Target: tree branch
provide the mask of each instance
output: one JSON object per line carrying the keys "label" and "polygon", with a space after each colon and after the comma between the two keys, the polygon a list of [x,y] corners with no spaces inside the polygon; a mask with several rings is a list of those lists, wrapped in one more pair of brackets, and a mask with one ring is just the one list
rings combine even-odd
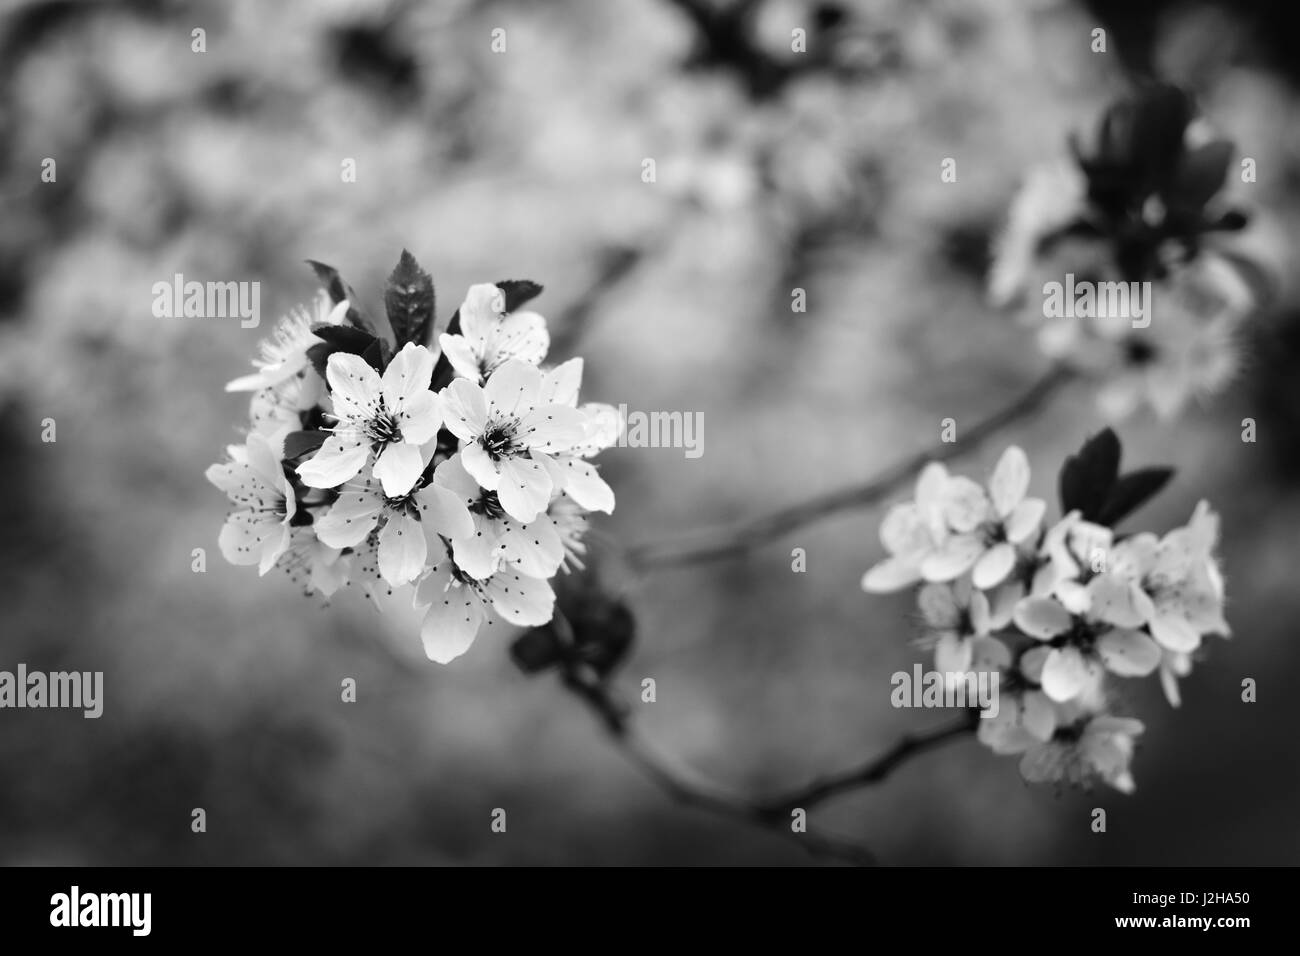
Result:
{"label": "tree branch", "polygon": [[810,853],[860,865],[874,865],[877,861],[870,849],[858,843],[808,830],[797,832],[790,827],[790,818],[780,819],[769,810],[707,783],[690,780],[685,773],[673,767],[647,743],[632,725],[626,706],[613,697],[607,684],[602,681],[587,681],[571,673],[565,676],[564,684],[591,707],[609,733],[610,738],[626,759],[676,802],[765,829],[794,840]]}
{"label": "tree branch", "polygon": [[877,861],[871,850],[862,844],[806,829],[800,833],[791,828],[793,810],[805,810],[835,795],[880,783],[908,760],[947,741],[972,733],[978,719],[974,710],[963,716],[959,722],[924,734],[905,736],[887,751],[863,765],[843,773],[822,778],[807,787],[771,801],[755,802],[728,792],[708,782],[691,779],[687,773],[670,765],[635,729],[628,706],[614,696],[607,682],[595,675],[571,668],[563,674],[563,686],[588,704],[624,757],[676,802],[758,827],[794,840],[812,854],[842,860],[859,865],[874,865]]}
{"label": "tree branch", "polygon": [[787,816],[794,808],[807,809],[840,794],[880,783],[905,762],[918,755],[948,742],[965,737],[973,733],[978,724],[978,711],[970,710],[957,721],[921,734],[910,734],[903,737],[887,751],[852,769],[816,780],[804,788],[773,800],[763,806],[762,811],[773,817]]}
{"label": "tree branch", "polygon": [[636,545],[626,551],[625,558],[634,570],[644,570],[671,565],[686,566],[738,556],[805,526],[840,512],[873,505],[895,491],[931,461],[945,461],[977,448],[986,440],[1010,424],[1034,412],[1074,377],[1072,372],[1063,366],[1055,366],[1012,402],[970,428],[958,442],[941,442],[898,463],[864,484],[841,489],[744,522],[732,528],[711,532],[686,539]]}

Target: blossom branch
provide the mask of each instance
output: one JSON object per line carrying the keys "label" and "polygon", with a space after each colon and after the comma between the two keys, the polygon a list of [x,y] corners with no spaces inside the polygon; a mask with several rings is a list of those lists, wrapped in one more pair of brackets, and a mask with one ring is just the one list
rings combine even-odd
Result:
{"label": "blossom branch", "polygon": [[960,442],[938,443],[901,461],[864,484],[843,488],[747,521],[733,528],[708,533],[683,540],[642,544],[629,549],[625,557],[632,568],[642,570],[674,565],[687,566],[738,556],[805,526],[840,512],[870,506],[890,495],[932,461],[946,461],[975,448],[1007,426],[1032,414],[1075,376],[1066,366],[1056,365],[1032,384],[1030,388],[1010,403],[968,429]]}

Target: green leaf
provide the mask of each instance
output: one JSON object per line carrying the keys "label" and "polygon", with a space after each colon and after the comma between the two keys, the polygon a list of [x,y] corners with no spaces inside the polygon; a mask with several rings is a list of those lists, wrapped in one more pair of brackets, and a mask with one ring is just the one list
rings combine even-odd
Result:
{"label": "green leaf", "polygon": [[1109,427],[1088,440],[1076,455],[1067,457],[1059,474],[1060,501],[1063,514],[1078,509],[1086,521],[1097,521],[1117,479],[1121,450],[1119,439]]}
{"label": "green leaf", "polygon": [[346,299],[349,303],[349,308],[345,319],[355,327],[372,335],[378,334],[374,325],[359,308],[360,299],[348,284],[343,281],[337,269],[324,263],[308,259],[307,263],[325,287],[332,303],[336,305]]}
{"label": "green leaf", "polygon": [[404,248],[398,263],[390,275],[384,295],[386,312],[394,334],[396,347],[399,349],[409,341],[419,345],[427,345],[431,336],[435,305],[435,293],[432,277],[421,269],[414,257]]}
{"label": "green leaf", "polygon": [[1174,469],[1166,467],[1153,467],[1129,472],[1120,476],[1115,482],[1096,520],[1100,524],[1113,527],[1148,501],[1162,489],[1174,475]]}

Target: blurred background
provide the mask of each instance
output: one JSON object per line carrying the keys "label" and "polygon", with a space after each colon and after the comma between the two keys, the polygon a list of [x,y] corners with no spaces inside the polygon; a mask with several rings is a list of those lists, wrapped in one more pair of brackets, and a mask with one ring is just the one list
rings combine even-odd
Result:
{"label": "blurred background", "polygon": [[[629,698],[652,676],[658,701],[633,706],[653,744],[724,787],[761,796],[856,762],[949,716],[889,707],[889,675],[919,660],[911,596],[869,598],[857,582],[879,556],[879,508],[838,515],[732,561],[635,575],[612,559],[623,546],[737,520],[863,479],[935,441],[942,417],[970,424],[1018,394],[1046,368],[1031,335],[985,303],[989,245],[1024,170],[1054,156],[1138,75],[1156,75],[1194,89],[1207,116],[1260,170],[1244,196],[1263,235],[1290,236],[1300,220],[1300,108],[1293,5],[1276,2],[1122,4],[997,0],[494,2],[9,0],[0,31],[0,668],[104,670],[105,716],[85,721],[77,711],[0,711],[0,862],[8,864],[816,864],[794,841],[675,804],[631,767],[551,674],[528,679],[508,659],[509,631],[487,633],[449,668],[424,662],[414,619],[379,616],[357,595],[308,600],[284,577],[225,565],[215,545],[227,504],[202,473],[236,437],[247,399],[224,392],[278,316],[316,291],[304,258],[333,263],[377,312],[386,275],[404,246],[434,275],[443,322],[472,283],[518,277],[540,281],[556,359],[586,357],[585,399],[704,414],[704,456],[687,460],[680,449],[612,449],[601,458],[618,510],[595,523],[593,550],[637,617],[637,642],[617,681]],[[1173,464],[1179,475],[1137,521],[1158,532],[1185,522],[1202,496],[1222,511],[1232,641],[1214,641],[1171,711],[1154,680],[1125,682],[1124,711],[1145,720],[1133,797],[1026,787],[1011,760],[964,741],[917,758],[880,787],[839,799],[812,814],[814,827],[863,841],[893,864],[1279,864],[1300,862],[1300,695],[1300,592],[1291,581],[1300,553],[1300,305],[1287,252],[1281,296],[1250,327],[1243,374],[1224,396],[1170,424],[1143,415],[1119,426],[1127,465]],[[981,478],[1011,441],[1028,450],[1035,493],[1053,500],[1060,460],[1102,425],[1082,384],[956,466]],[[186,279],[260,281],[263,323],[152,317],[154,282]],[[1108,834],[1090,832],[1091,807],[1108,808]],[[790,53],[791,29],[806,29],[809,53]],[[1258,703],[1240,702],[1242,678],[1258,680]],[[940,183],[939,162],[956,158],[958,182]],[[1245,416],[1257,418],[1259,442],[1240,442]],[[791,548],[807,550],[807,573],[791,573]],[[490,813],[507,809],[508,833],[491,833]],[[207,834],[190,832],[194,807],[207,810]],[[345,677],[357,679],[357,703],[340,702]],[[1094,28],[1107,30],[1107,53],[1090,51]],[[40,441],[44,418],[57,420],[57,443]],[[190,569],[195,547],[207,548],[207,572]],[[792,289],[806,290],[807,312],[791,312]],[[56,182],[40,181],[44,158],[57,160]]]}

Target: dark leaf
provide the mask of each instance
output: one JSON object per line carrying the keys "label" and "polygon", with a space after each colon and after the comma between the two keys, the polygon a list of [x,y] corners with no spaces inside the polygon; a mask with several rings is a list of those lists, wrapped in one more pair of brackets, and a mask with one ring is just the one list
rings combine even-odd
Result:
{"label": "dark leaf", "polygon": [[326,373],[329,355],[338,350],[332,344],[321,342],[308,347],[306,354],[314,369],[322,379],[326,379]]}
{"label": "dark leaf", "polygon": [[320,324],[312,327],[313,334],[333,346],[335,351],[341,351],[360,355],[376,340],[375,336],[354,327],[343,325]]}
{"label": "dark leaf", "polygon": [[361,358],[369,364],[378,372],[382,373],[390,356],[387,347],[387,343],[382,339],[375,339],[361,354]]}
{"label": "dark leaf", "polygon": [[[445,351],[440,351],[431,380],[430,389],[435,392],[439,391],[452,381],[456,374]],[[458,308],[448,323],[445,334],[456,335],[460,333],[461,329]]]}
{"label": "dark leaf", "polygon": [[345,284],[337,270],[333,267],[317,261],[308,259],[307,263],[313,270],[324,286],[333,304],[337,304],[349,298]]}
{"label": "dark leaf", "polygon": [[1099,515],[1095,519],[1098,523],[1109,527],[1113,527],[1148,501],[1164,487],[1173,476],[1175,470],[1165,467],[1153,467],[1126,473],[1116,480]]}
{"label": "dark leaf", "polygon": [[334,267],[309,259],[307,263],[325,287],[334,305],[346,300],[350,303],[346,318],[351,325],[372,335],[378,335],[372,322],[360,311],[359,298],[351,287],[343,281],[339,273]]}
{"label": "dark leaf", "polygon": [[539,284],[530,280],[502,280],[495,283],[504,293],[506,313],[513,312],[537,296],[543,291],[543,287]]}
{"label": "dark leaf", "polygon": [[1107,428],[1087,441],[1076,455],[1067,457],[1060,471],[1059,480],[1060,497],[1062,512],[1081,511],[1085,520],[1096,521],[1108,498],[1118,475],[1121,445],[1113,430]]}
{"label": "dark leaf", "polygon": [[431,276],[420,268],[414,257],[404,249],[397,265],[389,276],[384,298],[387,315],[394,334],[396,345],[399,349],[409,341],[419,345],[426,345],[431,335],[435,305],[435,293]]}
{"label": "dark leaf", "polygon": [[314,451],[321,446],[328,437],[328,432],[316,430],[318,431],[298,431],[289,433],[285,439],[283,456],[284,460],[293,460]]}

